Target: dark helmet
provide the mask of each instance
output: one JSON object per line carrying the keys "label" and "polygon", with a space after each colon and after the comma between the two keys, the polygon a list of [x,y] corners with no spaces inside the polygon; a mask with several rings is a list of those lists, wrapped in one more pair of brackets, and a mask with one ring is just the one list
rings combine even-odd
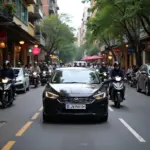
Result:
{"label": "dark helmet", "polygon": [[118,67],[119,65],[120,64],[116,61],[115,63],[114,61],[114,67]]}
{"label": "dark helmet", "polygon": [[7,60],[6,60],[3,65],[3,67],[10,66],[10,62]]}

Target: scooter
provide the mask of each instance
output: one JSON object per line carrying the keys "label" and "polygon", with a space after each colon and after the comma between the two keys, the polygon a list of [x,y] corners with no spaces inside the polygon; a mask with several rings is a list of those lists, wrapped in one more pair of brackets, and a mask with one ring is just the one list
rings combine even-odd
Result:
{"label": "scooter", "polygon": [[31,79],[32,77],[31,81],[32,85],[36,86],[34,87],[37,88],[39,82],[38,78],[39,80],[39,76],[37,72],[33,72],[32,75]]}
{"label": "scooter", "polygon": [[47,71],[42,71],[41,76],[41,85],[43,86],[47,83],[48,79],[48,75]]}
{"label": "scooter", "polygon": [[114,103],[116,108],[120,108],[120,106],[124,99],[124,83],[122,78],[118,76],[116,76],[112,81],[112,85],[110,93],[111,95],[112,100]]}
{"label": "scooter", "polygon": [[13,94],[12,87],[11,79],[5,78],[6,79],[1,79],[0,86],[0,102],[2,103],[2,107],[5,108],[12,105],[14,100],[13,98]]}

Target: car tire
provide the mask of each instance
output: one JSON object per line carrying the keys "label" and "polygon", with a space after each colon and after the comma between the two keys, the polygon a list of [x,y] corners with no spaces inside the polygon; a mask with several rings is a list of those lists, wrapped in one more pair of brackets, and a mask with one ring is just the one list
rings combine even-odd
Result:
{"label": "car tire", "polygon": [[138,81],[137,80],[136,90],[137,92],[141,92],[141,89],[140,89]]}
{"label": "car tire", "polygon": [[149,96],[150,96],[150,91],[147,83],[145,86],[146,95]]}
{"label": "car tire", "polygon": [[27,89],[27,91],[30,91],[30,84]]}
{"label": "car tire", "polygon": [[48,116],[44,114],[44,111],[43,114],[43,122],[47,123],[48,121],[49,123],[49,117]]}
{"label": "car tire", "polygon": [[24,86],[23,94],[24,93],[26,93],[27,92],[26,83],[25,81]]}
{"label": "car tire", "polygon": [[102,118],[103,123],[104,122],[107,122],[108,120],[108,114]]}

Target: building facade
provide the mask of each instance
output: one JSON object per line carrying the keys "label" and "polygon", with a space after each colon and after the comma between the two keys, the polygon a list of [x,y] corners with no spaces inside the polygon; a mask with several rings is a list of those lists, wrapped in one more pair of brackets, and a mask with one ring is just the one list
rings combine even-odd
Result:
{"label": "building facade", "polygon": [[57,14],[59,9],[57,2],[57,0],[41,0],[43,1],[43,5],[42,8],[45,16],[49,16],[51,14]]}
{"label": "building facade", "polygon": [[[0,11],[0,64],[1,66],[4,60],[9,60],[13,66],[16,66],[18,62],[20,62],[24,65],[29,63],[32,57],[33,62],[36,58],[37,61],[38,56],[33,56],[30,50],[28,49],[32,49],[35,45],[40,48],[42,49],[42,46],[40,41],[41,40],[36,37],[35,26],[36,22],[43,18],[42,8],[42,4],[41,0],[27,0],[29,1],[23,0],[2,0],[4,1],[0,3],[1,6],[5,6]],[[11,9],[8,10],[7,4],[11,5]]]}

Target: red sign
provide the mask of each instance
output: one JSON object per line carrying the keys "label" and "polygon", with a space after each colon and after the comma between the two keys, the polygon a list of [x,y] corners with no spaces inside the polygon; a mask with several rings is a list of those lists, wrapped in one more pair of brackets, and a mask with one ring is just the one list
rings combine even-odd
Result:
{"label": "red sign", "polygon": [[6,41],[7,36],[7,32],[0,32],[0,41]]}
{"label": "red sign", "polygon": [[36,55],[40,54],[41,49],[37,47],[37,49],[35,46],[33,49],[32,47],[32,52],[35,56]]}

